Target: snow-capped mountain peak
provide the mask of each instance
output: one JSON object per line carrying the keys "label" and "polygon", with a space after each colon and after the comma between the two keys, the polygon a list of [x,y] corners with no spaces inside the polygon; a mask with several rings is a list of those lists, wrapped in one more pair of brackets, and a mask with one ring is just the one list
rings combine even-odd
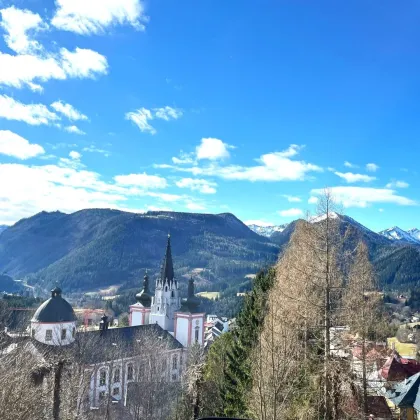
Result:
{"label": "snow-capped mountain peak", "polygon": [[411,236],[420,241],[420,229],[416,228],[412,228],[407,231]]}
{"label": "snow-capped mountain peak", "polygon": [[265,223],[262,223],[254,221],[248,221],[250,222],[245,222],[249,229],[262,236],[269,237],[274,233],[277,232],[281,232],[289,225],[287,224],[277,225],[273,225]]}
{"label": "snow-capped mountain peak", "polygon": [[384,230],[378,233],[384,236],[391,240],[404,242],[420,244],[420,231],[417,229],[410,229],[410,231],[405,231],[397,226]]}

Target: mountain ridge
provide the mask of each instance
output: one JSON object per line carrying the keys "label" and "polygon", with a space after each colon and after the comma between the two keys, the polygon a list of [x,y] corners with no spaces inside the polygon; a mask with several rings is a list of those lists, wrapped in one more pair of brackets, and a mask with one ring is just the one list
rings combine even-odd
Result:
{"label": "mountain ridge", "polygon": [[30,218],[21,220],[6,230],[0,237],[0,272],[5,272],[15,278],[27,277],[32,284],[39,284],[46,288],[56,282],[71,289],[84,290],[120,283],[139,284],[144,270],[149,269],[152,275],[158,272],[168,233],[171,233],[174,259],[178,272],[182,275],[196,268],[204,268],[212,271],[214,277],[219,278],[230,276],[238,280],[247,274],[257,272],[262,266],[272,264],[277,258],[278,246],[253,232],[231,213],[223,213],[216,215],[208,214],[155,211],[139,214],[106,209],[89,209],[69,214],[41,212]]}
{"label": "mountain ridge", "polygon": [[[171,234],[176,271],[181,278],[204,270],[206,274],[197,276],[198,286],[204,289],[208,287],[216,290],[245,284],[245,277],[273,264],[288,243],[299,220],[294,221],[275,231],[268,237],[256,233],[231,213],[209,214],[155,211],[140,214],[108,209],[88,209],[69,214],[58,212],[43,212],[19,221],[5,230],[0,236],[0,271],[17,279],[25,278],[30,284],[38,286],[44,290],[56,282],[69,290],[79,291],[90,290],[117,284],[138,288],[145,269],[149,270],[151,278],[158,273],[168,233]],[[367,244],[371,260],[378,274],[380,285],[384,287],[402,287],[420,282],[420,248],[414,243],[398,241],[372,231],[349,216],[337,215],[333,220],[338,224],[346,246],[351,252],[361,240]]]}
{"label": "mountain ridge", "polygon": [[402,229],[395,225],[394,227],[383,230],[378,233],[382,235],[393,241],[405,242],[412,244],[420,245],[420,230],[416,228],[413,228],[407,231]]}

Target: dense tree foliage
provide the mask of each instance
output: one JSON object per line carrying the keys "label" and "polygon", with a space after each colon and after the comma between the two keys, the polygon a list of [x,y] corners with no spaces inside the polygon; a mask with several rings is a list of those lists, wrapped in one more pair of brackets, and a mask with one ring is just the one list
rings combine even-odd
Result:
{"label": "dense tree foliage", "polygon": [[273,284],[275,277],[275,269],[269,269],[258,274],[255,278],[252,291],[245,298],[242,309],[237,318],[237,327],[234,331],[224,334],[220,340],[216,340],[209,352],[205,375],[208,381],[214,382],[218,387],[220,397],[219,406],[214,408],[217,414],[224,414],[232,416],[243,416],[247,410],[246,402],[251,386],[250,354],[259,336],[267,308],[267,299],[268,293]]}

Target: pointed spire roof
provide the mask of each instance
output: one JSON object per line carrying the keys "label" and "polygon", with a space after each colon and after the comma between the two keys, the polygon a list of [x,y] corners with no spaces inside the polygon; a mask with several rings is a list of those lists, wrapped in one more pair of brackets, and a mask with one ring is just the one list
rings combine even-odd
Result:
{"label": "pointed spire roof", "polygon": [[162,283],[164,283],[166,279],[167,279],[170,284],[174,279],[174,274],[172,258],[171,250],[170,235],[169,233],[167,243],[166,250],[161,269],[161,279]]}

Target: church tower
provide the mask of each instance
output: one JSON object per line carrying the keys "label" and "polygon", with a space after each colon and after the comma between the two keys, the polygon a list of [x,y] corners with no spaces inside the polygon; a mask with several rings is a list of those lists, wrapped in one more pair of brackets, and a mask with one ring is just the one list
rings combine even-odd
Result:
{"label": "church tower", "polygon": [[164,330],[172,332],[174,331],[174,327],[175,313],[181,309],[181,300],[179,293],[178,281],[174,277],[174,272],[171,251],[170,235],[168,235],[166,250],[161,269],[160,277],[158,279],[156,283],[155,294],[151,301],[150,324],[158,323]]}
{"label": "church tower", "polygon": [[149,324],[150,309],[152,297],[150,292],[149,283],[149,278],[146,270],[143,282],[143,287],[142,291],[136,294],[136,303],[130,306],[129,326],[145,325]]}
{"label": "church tower", "polygon": [[195,344],[204,345],[204,320],[205,314],[198,312],[200,301],[195,295],[194,279],[191,277],[188,284],[188,296],[180,311],[175,314],[175,325],[174,336],[185,348]]}

